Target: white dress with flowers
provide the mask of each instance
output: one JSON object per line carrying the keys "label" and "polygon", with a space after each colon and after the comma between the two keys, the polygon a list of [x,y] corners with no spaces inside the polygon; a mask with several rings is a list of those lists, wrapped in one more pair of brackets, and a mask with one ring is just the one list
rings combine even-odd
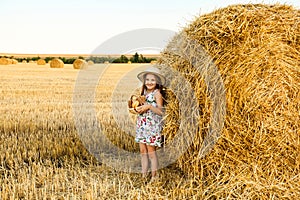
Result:
{"label": "white dress with flowers", "polygon": [[[159,115],[155,113],[149,109],[149,110],[137,116],[136,130],[136,134],[135,141],[138,143],[144,143],[147,145],[156,146],[160,147],[162,142],[161,136],[162,126],[162,116]],[[150,104],[155,107],[157,107],[157,104],[154,96],[157,91],[158,90],[154,90],[154,91],[146,95],[146,104]]]}

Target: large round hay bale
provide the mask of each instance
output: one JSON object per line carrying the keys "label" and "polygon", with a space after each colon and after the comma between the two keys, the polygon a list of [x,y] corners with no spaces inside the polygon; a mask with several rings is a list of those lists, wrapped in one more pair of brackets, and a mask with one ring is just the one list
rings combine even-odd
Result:
{"label": "large round hay bale", "polygon": [[73,63],[73,68],[76,69],[86,69],[88,66],[88,64],[85,60],[81,59],[76,59]]}
{"label": "large round hay bale", "polygon": [[4,57],[0,58],[0,65],[7,65],[11,64],[11,63],[10,59],[6,58],[2,58]]}
{"label": "large round hay bale", "polygon": [[62,60],[57,58],[53,58],[55,59],[52,59],[50,64],[50,68],[63,68],[64,66],[64,64]]}
{"label": "large round hay bale", "polygon": [[43,59],[38,59],[37,61],[37,65],[46,65],[46,61]]}
{"label": "large round hay bale", "polygon": [[[162,71],[170,82],[169,87],[185,88],[180,85],[182,77],[170,76],[169,66],[179,72],[190,83],[198,102],[197,108],[188,107],[190,99],[186,99],[178,105],[174,98],[168,99],[167,116],[164,131],[167,137],[167,145],[175,136],[174,125],[177,125],[186,111],[199,109],[198,124],[196,135],[188,149],[178,160],[177,164],[186,174],[196,175],[202,184],[202,188],[206,195],[214,199],[238,198],[245,199],[263,199],[287,197],[293,199],[300,195],[299,187],[300,177],[300,113],[300,11],[286,5],[274,5],[250,4],[248,5],[233,5],[199,17],[174,38],[163,52],[159,63]],[[215,105],[224,103],[226,110],[224,125],[220,131],[220,136],[211,150],[203,155],[203,145],[209,146],[206,139],[214,127],[210,126]],[[212,99],[218,97],[211,95],[220,86],[213,88],[210,84],[217,75],[211,73],[212,64],[208,65],[205,59],[209,55],[220,75],[224,86],[225,102],[213,102]],[[197,58],[203,58],[203,66],[197,67]],[[199,46],[204,49],[206,53],[200,54]],[[192,126],[186,126],[185,130],[190,130]],[[206,70],[199,73],[199,68]],[[182,108],[179,113],[178,107]]]}

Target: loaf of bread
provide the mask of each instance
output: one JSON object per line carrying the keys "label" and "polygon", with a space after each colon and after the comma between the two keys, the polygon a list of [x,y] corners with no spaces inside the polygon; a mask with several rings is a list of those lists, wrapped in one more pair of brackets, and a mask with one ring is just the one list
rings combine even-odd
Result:
{"label": "loaf of bread", "polygon": [[131,112],[131,110],[134,110],[136,113],[136,108],[139,106],[144,105],[146,100],[145,96],[141,95],[132,95],[130,98],[129,102],[128,100],[128,106]]}

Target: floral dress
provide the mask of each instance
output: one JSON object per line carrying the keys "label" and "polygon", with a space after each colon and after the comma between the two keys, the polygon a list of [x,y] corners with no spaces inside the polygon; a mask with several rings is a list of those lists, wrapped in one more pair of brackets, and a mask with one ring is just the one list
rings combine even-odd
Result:
{"label": "floral dress", "polygon": [[[136,130],[136,134],[135,141],[138,143],[144,143],[147,145],[156,146],[161,147],[161,143],[162,143],[161,139],[162,123],[162,116],[159,115],[150,110],[147,111],[137,116]],[[154,96],[157,91],[158,90],[154,90],[154,91],[146,95],[146,104],[150,104],[155,107],[157,107],[157,104]]]}

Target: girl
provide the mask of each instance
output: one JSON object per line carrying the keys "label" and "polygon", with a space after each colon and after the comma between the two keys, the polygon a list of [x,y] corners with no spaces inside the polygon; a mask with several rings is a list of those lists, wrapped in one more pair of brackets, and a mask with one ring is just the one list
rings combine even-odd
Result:
{"label": "girl", "polygon": [[141,92],[146,98],[146,103],[143,105],[136,108],[136,109],[139,114],[137,117],[136,130],[136,134],[135,141],[139,144],[141,156],[141,161],[143,177],[146,177],[149,165],[148,161],[150,160],[152,180],[157,176],[158,162],[156,151],[156,147],[161,147],[162,143],[161,133],[162,129],[163,102],[162,88],[165,83],[165,77],[161,74],[157,68],[152,67],[138,74],[137,77],[143,84]]}

